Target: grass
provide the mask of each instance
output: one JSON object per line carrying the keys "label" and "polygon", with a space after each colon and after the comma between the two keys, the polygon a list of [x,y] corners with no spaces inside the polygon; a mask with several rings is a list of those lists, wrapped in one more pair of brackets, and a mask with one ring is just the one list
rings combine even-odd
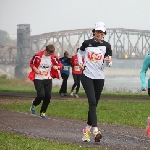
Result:
{"label": "grass", "polygon": [[0,87],[0,91],[3,92],[27,92],[31,93],[36,91],[35,90],[32,82],[28,81],[24,79],[6,79],[0,78],[0,83],[1,83]]}
{"label": "grass", "polygon": [[55,142],[48,141],[44,140],[40,140],[27,137],[19,135],[10,134],[8,133],[0,132],[0,149],[3,150],[89,150],[87,149],[94,150],[104,150],[104,147],[103,149],[97,148],[88,148],[80,146],[74,145],[75,144],[70,144]]}
{"label": "grass", "polygon": [[[141,127],[145,128],[146,124],[146,120],[149,115],[149,110],[150,102],[144,102],[139,101],[137,102],[129,100],[127,101],[117,101],[101,100],[97,108],[97,112],[98,122],[104,123],[115,124],[131,126]],[[46,114],[49,116],[54,116],[64,118],[69,118],[73,119],[86,120],[87,116],[88,106],[87,101],[83,100],[56,100],[52,100],[50,104]],[[31,104],[31,102],[25,100],[21,101],[21,99],[18,103],[14,102],[13,101],[5,104],[6,103],[0,103],[0,108],[1,108],[23,112],[29,112],[29,108]],[[39,111],[41,105],[40,105],[36,107],[37,114]]]}
{"label": "grass", "polygon": [[[149,114],[149,108],[150,102],[134,102],[133,103],[132,98],[138,97],[142,97],[143,99],[148,98],[147,94],[135,93],[123,93],[117,92],[113,93],[107,92],[103,92],[101,95],[105,97],[105,99],[109,99],[112,97],[129,97],[131,101],[112,101],[104,100],[106,101],[101,101],[97,109],[98,111],[98,121],[101,122],[111,123],[125,125],[129,125],[133,126],[144,127],[145,125],[145,121]],[[78,119],[85,120],[88,106],[86,101],[63,101],[60,100],[56,101],[52,101],[50,107],[47,112],[47,115],[57,116],[60,117]],[[0,91],[19,92],[26,92],[31,93],[35,92],[35,90],[32,82],[24,79],[7,79],[3,77],[0,76]],[[15,104],[0,104],[0,107],[3,108],[12,110],[23,111],[28,112],[28,111],[30,104],[28,101],[22,101],[22,102]],[[54,87],[53,89],[53,93],[58,93],[58,87]],[[84,94],[84,90],[80,90],[80,94]]]}
{"label": "grass", "polygon": [[[28,81],[27,79],[6,79],[5,77],[1,76],[0,77],[0,92],[18,92],[22,93],[20,92],[29,93],[35,93],[35,89],[32,81]],[[148,99],[149,98],[147,94],[148,93],[143,93],[145,94],[138,92],[140,93],[124,92],[117,91],[113,92],[109,92],[103,91],[102,94],[103,97],[130,97],[128,98],[139,97],[144,99]],[[55,94],[58,94],[59,88],[57,87],[53,87],[52,91],[54,95]],[[80,89],[79,94],[83,94],[84,95],[85,93],[83,89]]]}
{"label": "grass", "polygon": [[[138,97],[142,97],[143,99],[148,98],[147,94],[135,93],[122,93],[119,91],[114,92],[103,92],[102,95],[107,99],[111,97],[128,97],[131,99],[127,101],[117,101],[101,100],[98,106],[97,111],[98,122],[102,122],[112,124],[117,124],[124,125],[141,127],[145,128],[146,124],[146,120],[149,115],[149,110],[150,102],[145,102],[137,101],[139,102],[132,101],[132,98]],[[51,149],[56,150],[62,149],[60,150],[89,150],[87,149],[93,150],[97,150],[97,148],[89,148],[77,146],[77,145],[46,141],[30,138],[23,136],[0,132],[0,150],[27,150],[25,149],[33,150],[47,150]],[[87,101],[83,100],[75,100],[77,101],[69,100],[52,100],[50,105],[47,111],[47,116],[54,116],[64,118],[69,118],[73,119],[86,120],[88,107]],[[0,77],[0,92],[17,92],[36,93],[32,82],[30,82],[25,79],[6,79]],[[29,112],[29,108],[32,102],[27,100],[16,100],[15,101],[11,100],[4,101],[0,101],[0,107],[9,110],[13,110],[23,112]],[[58,87],[54,87],[52,91],[54,93],[58,93]],[[39,112],[41,106],[37,106],[36,111]],[[84,90],[80,90],[80,94],[85,94]]]}

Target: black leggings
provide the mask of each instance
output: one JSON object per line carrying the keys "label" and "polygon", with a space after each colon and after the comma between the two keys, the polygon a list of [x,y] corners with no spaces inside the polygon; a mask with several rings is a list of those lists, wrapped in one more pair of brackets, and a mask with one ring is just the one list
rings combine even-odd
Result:
{"label": "black leggings", "polygon": [[59,91],[59,94],[63,93],[67,93],[67,82],[69,75],[68,75],[64,73],[62,73],[61,76],[63,80],[62,83],[61,87]]}
{"label": "black leggings", "polygon": [[73,91],[76,86],[76,95],[78,93],[80,86],[81,74],[71,74],[73,75],[74,83],[71,90]]}
{"label": "black leggings", "polygon": [[40,104],[43,99],[43,101],[40,112],[41,114],[42,112],[45,113],[47,109],[50,102],[51,96],[52,83],[52,79],[47,79],[41,80],[35,79],[34,82],[35,89],[37,92],[37,96],[33,102],[33,105],[36,106]]}
{"label": "black leggings", "polygon": [[81,76],[81,81],[84,89],[87,96],[89,105],[88,118],[87,124],[92,126],[93,127],[97,127],[97,119],[96,108],[98,104],[98,102],[100,98],[101,93],[103,89],[104,83],[104,79],[91,79],[87,77],[84,75]]}

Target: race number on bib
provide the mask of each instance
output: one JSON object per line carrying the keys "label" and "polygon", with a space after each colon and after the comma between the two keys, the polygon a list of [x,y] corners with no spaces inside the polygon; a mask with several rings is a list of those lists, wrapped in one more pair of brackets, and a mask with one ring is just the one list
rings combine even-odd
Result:
{"label": "race number on bib", "polygon": [[44,71],[40,71],[40,76],[47,76],[48,74],[48,72]]}
{"label": "race number on bib", "polygon": [[74,70],[76,71],[80,71],[80,67],[78,66],[74,66]]}
{"label": "race number on bib", "polygon": [[62,69],[68,71],[69,70],[69,66],[64,66],[64,69]]}

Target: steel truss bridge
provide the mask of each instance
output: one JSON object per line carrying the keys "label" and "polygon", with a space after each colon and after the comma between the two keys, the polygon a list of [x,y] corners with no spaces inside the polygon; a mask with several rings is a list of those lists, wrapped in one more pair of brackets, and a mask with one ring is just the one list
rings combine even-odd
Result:
{"label": "steel truss bridge", "polygon": [[[142,58],[150,52],[150,30],[139,30],[133,29],[113,28],[108,28],[107,31],[107,35],[105,36],[105,40],[109,42],[110,42],[113,52],[114,57],[122,58],[124,55],[128,55],[130,57]],[[54,44],[56,47],[56,51],[61,54],[65,51],[67,50],[68,51],[72,54],[74,54],[76,50],[76,48],[80,47],[83,41],[92,37],[93,36],[92,29],[79,29],[77,30],[68,30],[56,32],[46,33],[39,35],[37,35],[31,36],[31,42],[33,47],[33,44],[36,48],[36,51],[45,48],[46,45],[50,43]]]}
{"label": "steel truss bridge", "polygon": [[[30,47],[24,48],[23,51],[23,55],[25,59],[25,63],[28,63],[32,55],[36,52],[40,50],[45,48],[46,45],[50,44],[54,44],[56,48],[56,54],[60,55],[61,56],[63,55],[64,51],[69,51],[70,55],[70,56],[74,54],[75,53],[77,48],[81,46],[82,42],[87,39],[92,38],[93,34],[92,32],[92,28],[87,29],[67,30],[55,32],[45,33],[38,35],[30,36]],[[109,42],[111,45],[113,52],[113,57],[120,58],[124,58],[125,54],[126,55],[130,58],[143,59],[150,51],[150,30],[138,30],[134,29],[114,28],[108,28],[107,31],[107,35],[105,36],[105,40]],[[17,58],[17,52],[19,51],[16,51],[17,47],[4,45],[0,45],[0,63],[9,64],[15,63],[19,63],[18,59]]]}

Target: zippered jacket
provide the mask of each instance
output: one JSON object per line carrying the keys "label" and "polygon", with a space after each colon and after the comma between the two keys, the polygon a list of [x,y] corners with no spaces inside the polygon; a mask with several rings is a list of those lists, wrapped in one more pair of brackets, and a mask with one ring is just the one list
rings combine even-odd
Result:
{"label": "zippered jacket", "polygon": [[[41,50],[43,51],[40,51],[33,56],[30,61],[30,66],[32,70],[29,74],[28,77],[32,82],[35,78],[35,74],[36,74],[34,70],[33,69],[34,65],[37,69],[39,66],[41,61],[42,55],[43,55],[45,50]],[[56,70],[52,67],[55,66],[59,66],[61,71],[62,67],[62,63],[58,60],[60,59],[55,55],[53,54],[49,56],[51,58],[52,66],[50,72],[50,74],[53,79],[56,78],[60,79],[60,76],[58,70]]]}
{"label": "zippered jacket", "polygon": [[72,74],[82,74],[82,70],[80,68],[78,61],[77,55],[76,55],[72,56],[72,57],[70,61],[72,65]]}

